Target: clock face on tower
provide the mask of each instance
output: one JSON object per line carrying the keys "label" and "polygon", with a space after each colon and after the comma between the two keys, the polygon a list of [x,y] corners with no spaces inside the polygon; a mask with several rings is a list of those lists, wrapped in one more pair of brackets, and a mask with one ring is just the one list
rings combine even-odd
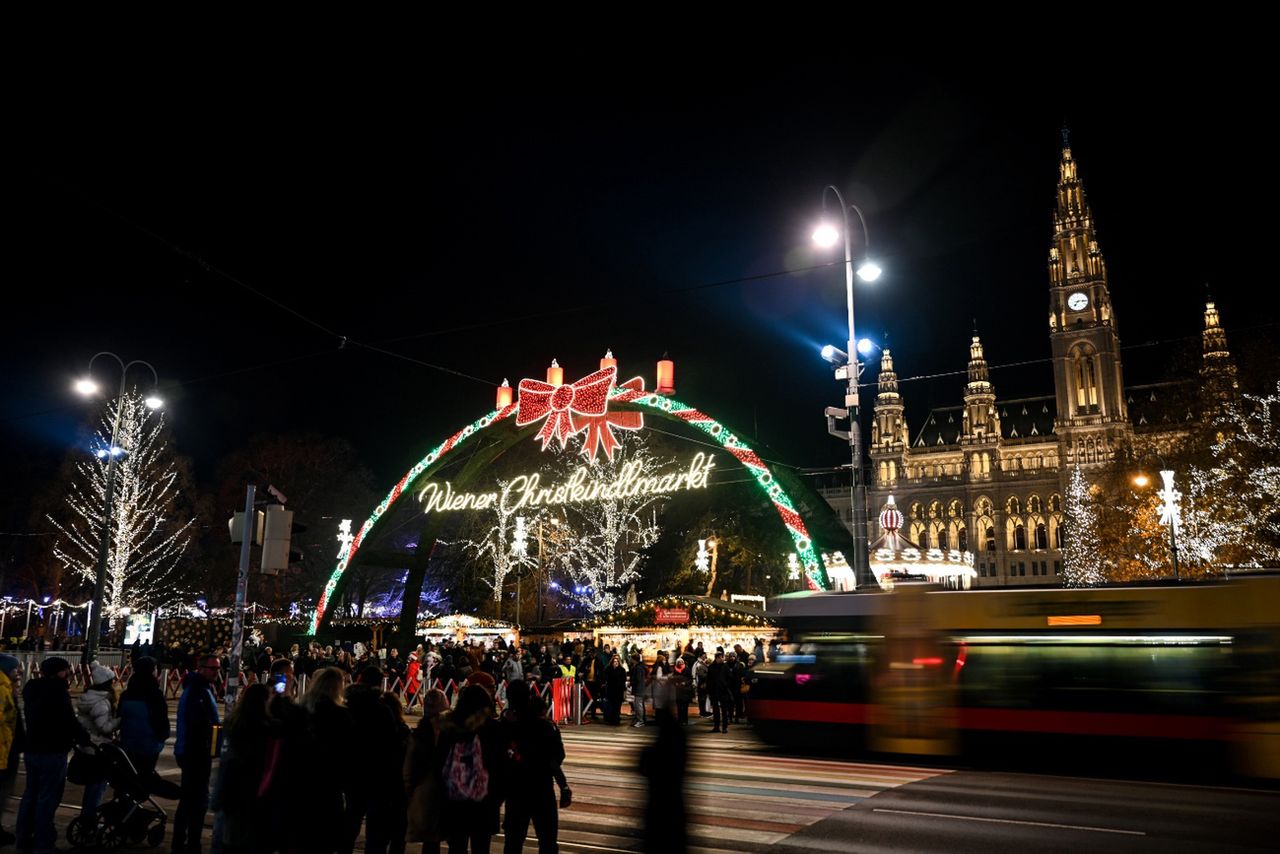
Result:
{"label": "clock face on tower", "polygon": [[1068,308],[1074,311],[1080,311],[1087,307],[1089,300],[1087,295],[1083,292],[1074,292],[1068,296],[1067,301]]}

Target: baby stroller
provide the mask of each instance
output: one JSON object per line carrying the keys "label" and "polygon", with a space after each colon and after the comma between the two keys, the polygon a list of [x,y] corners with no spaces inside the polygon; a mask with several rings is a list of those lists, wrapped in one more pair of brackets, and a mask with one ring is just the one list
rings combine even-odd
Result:
{"label": "baby stroller", "polygon": [[67,839],[73,846],[107,852],[117,851],[127,842],[137,844],[145,840],[150,847],[159,846],[164,839],[168,815],[151,796],[152,780],[143,780],[124,750],[116,744],[107,742],[96,746],[96,760],[113,792],[113,797],[98,807],[96,821],[89,823],[83,815],[72,820],[68,826]]}

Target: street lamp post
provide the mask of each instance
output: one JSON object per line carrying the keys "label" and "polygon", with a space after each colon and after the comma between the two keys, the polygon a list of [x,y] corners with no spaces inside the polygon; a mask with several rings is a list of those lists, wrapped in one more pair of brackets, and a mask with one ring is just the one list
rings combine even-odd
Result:
{"label": "street lamp post", "polygon": [[[1182,495],[1176,488],[1174,482],[1175,473],[1168,465],[1162,456],[1157,453],[1151,453],[1146,456],[1160,460],[1161,468],[1162,489],[1157,491],[1157,495],[1162,501],[1160,522],[1169,526],[1171,558],[1176,582],[1180,580],[1180,574],[1177,544],[1177,531],[1180,521],[1180,509],[1178,503]],[[1149,481],[1145,475],[1140,474],[1133,479],[1138,487],[1145,487]]]}
{"label": "street lamp post", "polygon": [[[881,269],[865,257],[865,250],[869,242],[869,233],[862,211],[855,205],[848,205],[837,187],[829,185],[823,189],[823,204],[825,209],[828,191],[834,194],[839,203],[843,222],[844,259],[848,332],[845,406],[850,422],[847,438],[851,452],[851,505],[854,564],[853,569],[858,583],[866,583],[871,579],[869,567],[865,499],[865,487],[862,476],[862,464],[859,401],[859,383],[861,368],[857,355],[857,338],[855,328],[854,295],[854,262],[852,248],[849,211],[855,211],[862,228],[864,255],[857,271],[859,278],[869,282],[878,279]],[[821,246],[831,247],[841,236],[834,226],[824,223],[813,232],[813,240]],[[843,432],[832,430],[833,434],[845,439]]]}
{"label": "street lamp post", "polygon": [[106,450],[108,462],[104,501],[104,514],[98,552],[94,594],[89,604],[89,621],[82,660],[85,665],[93,663],[101,630],[102,602],[104,593],[109,553],[115,478],[118,458],[122,451],[117,446],[117,442],[128,370],[136,365],[144,366],[151,371],[153,378],[153,392],[144,401],[150,409],[158,409],[164,405],[154,390],[158,383],[158,374],[150,363],[140,360],[134,360],[126,363],[116,353],[103,351],[96,354],[90,359],[87,375],[75,384],[76,391],[87,396],[95,394],[99,387],[90,377],[94,362],[100,357],[106,356],[112,358],[120,365],[121,375],[109,446]]}

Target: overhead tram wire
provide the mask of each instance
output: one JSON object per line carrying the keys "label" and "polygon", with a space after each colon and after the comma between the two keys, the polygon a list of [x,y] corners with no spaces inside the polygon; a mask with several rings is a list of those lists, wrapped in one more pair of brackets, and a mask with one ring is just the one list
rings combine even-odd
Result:
{"label": "overhead tram wire", "polygon": [[[252,286],[239,277],[208,262],[201,256],[177,244],[62,180],[52,179],[63,188],[170,249],[174,253],[194,263],[207,273],[221,277],[242,288],[333,338],[338,345],[337,350],[343,350],[347,344],[488,386],[494,385],[494,381],[383,348],[379,344],[388,344],[554,316],[608,308],[613,304],[608,300],[475,323],[444,329],[384,339],[376,343],[366,342],[343,335],[272,296]],[[832,261],[803,267],[689,285],[657,291],[657,296],[671,296],[804,273],[843,265],[845,261]],[[1121,350],[1126,350],[1197,339],[1199,334],[1124,346]],[[917,380],[966,375],[966,369],[898,379],[900,383]],[[1045,358],[990,366],[990,371],[1051,362],[1051,358]],[[276,362],[204,378],[209,379],[268,367]],[[1234,334],[1277,325],[1268,323],[1238,329]],[[299,360],[335,352],[329,350],[285,361]],[[36,413],[3,420],[8,421],[46,413]],[[871,387],[874,383],[862,383],[859,387]]]}

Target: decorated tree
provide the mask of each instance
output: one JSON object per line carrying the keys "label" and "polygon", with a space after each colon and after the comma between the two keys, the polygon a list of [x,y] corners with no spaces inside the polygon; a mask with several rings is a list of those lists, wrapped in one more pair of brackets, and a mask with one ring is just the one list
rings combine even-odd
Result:
{"label": "decorated tree", "polygon": [[1182,513],[1183,530],[1180,534],[1180,553],[1184,536],[1187,550],[1205,561],[1220,566],[1249,565],[1276,565],[1280,560],[1280,508],[1275,499],[1280,487],[1280,380],[1273,391],[1263,395],[1243,395],[1240,400],[1227,403],[1212,423],[1208,460],[1190,467],[1188,497]]}
{"label": "decorated tree", "polygon": [[1105,579],[1099,549],[1096,512],[1093,499],[1080,467],[1076,466],[1072,471],[1063,507],[1063,520],[1065,539],[1063,554],[1063,583],[1070,587],[1094,586],[1102,583]]}
{"label": "decorated tree", "polygon": [[[470,553],[472,562],[480,566],[486,585],[492,590],[492,600],[496,603],[500,602],[505,581],[509,574],[525,567],[535,567],[537,563],[536,555],[530,555],[527,543],[528,535],[536,516],[530,511],[512,509],[499,502],[495,502],[486,509],[478,512],[480,532],[473,537],[444,544],[462,548]],[[510,481],[498,479],[497,491],[500,495],[506,491]]]}
{"label": "decorated tree", "polygon": [[[76,464],[65,498],[64,514],[48,516],[58,533],[53,553],[71,575],[80,579],[91,589],[95,582],[105,520],[108,528],[107,561],[102,613],[108,617],[126,609],[164,607],[181,599],[185,592],[177,569],[191,538],[194,521],[177,518],[179,469],[167,441],[162,414],[147,407],[142,396],[134,392],[108,405],[103,422],[93,441],[93,457]],[[109,519],[107,515],[108,468],[114,453],[116,467]],[[113,417],[119,417],[114,449],[111,442]]]}
{"label": "decorated tree", "polygon": [[[653,494],[638,494],[588,502],[566,505],[567,525],[576,536],[567,537],[556,559],[557,565],[573,579],[575,595],[593,612],[606,611],[615,606],[627,586],[640,578],[648,548],[657,542],[661,530],[657,515],[664,497]],[[593,460],[566,452],[558,455],[557,464],[567,474],[580,466],[587,466],[593,479],[616,481],[625,474],[640,479],[658,475],[672,460],[655,458],[648,453],[646,440],[637,434],[625,434],[613,456],[598,455]]]}

